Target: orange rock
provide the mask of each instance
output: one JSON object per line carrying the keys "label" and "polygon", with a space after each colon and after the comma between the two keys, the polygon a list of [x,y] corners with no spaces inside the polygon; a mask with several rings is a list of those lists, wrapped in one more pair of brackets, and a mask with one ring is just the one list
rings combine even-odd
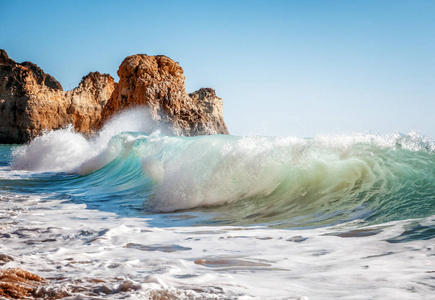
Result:
{"label": "orange rock", "polygon": [[83,77],[78,87],[66,93],[66,98],[70,100],[70,105],[67,110],[68,114],[72,115],[73,119],[73,124],[76,131],[83,133],[87,135],[93,133],[98,123],[100,122],[102,110],[111,96],[116,85],[112,76],[105,74],[101,74],[98,72],[93,72]]}
{"label": "orange rock", "polygon": [[118,69],[120,80],[112,96],[103,110],[100,126],[115,113],[126,108],[138,106],[147,106],[150,110],[153,120],[169,128],[172,134],[190,136],[212,134],[229,134],[222,116],[222,99],[218,98],[213,89],[203,89],[188,95],[185,89],[185,80],[183,69],[173,60],[165,56],[149,56],[142,54],[126,57]]}
{"label": "orange rock", "polygon": [[26,297],[29,297],[31,292],[38,286],[44,283],[45,279],[27,271],[23,270],[19,268],[13,268],[15,269],[0,270],[0,296],[8,298],[17,299],[22,299]]}
{"label": "orange rock", "polygon": [[110,75],[94,72],[84,77],[77,88],[67,92],[63,91],[61,84],[34,64],[29,62],[17,63],[8,57],[7,53],[0,49],[0,143],[26,143],[47,130],[60,129],[72,123],[76,131],[89,135],[99,128],[115,113],[126,108],[141,106],[148,107],[153,120],[169,129],[169,134],[192,136],[208,134],[228,134],[222,113],[222,99],[218,98],[212,88],[202,89],[191,94],[186,93],[183,69],[173,60],[165,56],[149,56],[141,54],[127,57],[117,71],[121,81],[117,85]]}
{"label": "orange rock", "polygon": [[9,58],[4,50],[0,50],[0,143],[25,143],[39,135],[44,131],[62,128],[70,124],[74,124],[77,131],[89,134],[99,121],[102,108],[110,97],[115,87],[115,83],[112,77],[106,74],[92,73],[84,77],[78,87],[71,91],[64,92],[60,83],[51,76],[45,73],[33,63],[27,62],[19,64]]}

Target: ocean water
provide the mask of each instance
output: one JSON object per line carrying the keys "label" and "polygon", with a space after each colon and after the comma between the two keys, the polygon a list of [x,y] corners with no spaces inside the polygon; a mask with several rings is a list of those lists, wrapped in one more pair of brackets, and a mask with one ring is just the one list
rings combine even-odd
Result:
{"label": "ocean water", "polygon": [[37,295],[44,298],[85,299],[435,299],[435,142],[416,133],[388,135],[358,134],[342,136],[319,136],[312,138],[241,137],[220,135],[189,137],[166,136],[147,120],[145,111],[139,109],[118,115],[90,140],[68,128],[45,133],[27,145],[0,145],[0,265],[4,268],[20,267],[48,279],[48,284],[38,289]]}

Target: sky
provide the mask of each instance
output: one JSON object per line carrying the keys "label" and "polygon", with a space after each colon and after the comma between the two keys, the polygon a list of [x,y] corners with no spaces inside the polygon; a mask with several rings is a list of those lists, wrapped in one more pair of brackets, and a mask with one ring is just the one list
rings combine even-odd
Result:
{"label": "sky", "polygon": [[431,0],[367,0],[229,1],[224,0],[216,1],[36,1],[0,0],[0,49],[5,49],[10,57],[18,62],[31,61],[61,82],[66,91],[76,87],[83,76],[92,71],[108,73],[118,80],[116,72],[123,59],[132,54],[165,55],[178,62],[184,70],[187,92],[192,92],[202,87],[213,87],[224,102],[224,118],[231,135],[254,135],[311,137],[327,134],[348,134],[364,132],[386,135],[398,132],[405,133],[415,130],[422,134],[435,139],[435,1]]}

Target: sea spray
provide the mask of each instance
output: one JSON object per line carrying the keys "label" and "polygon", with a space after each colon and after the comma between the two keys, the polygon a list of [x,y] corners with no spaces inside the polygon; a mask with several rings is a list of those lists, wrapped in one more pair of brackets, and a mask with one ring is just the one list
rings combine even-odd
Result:
{"label": "sea spray", "polygon": [[[114,159],[119,155],[121,148],[115,137],[122,132],[137,132],[150,134],[153,133],[167,132],[166,126],[160,124],[158,125],[152,120],[149,109],[142,107],[140,108],[128,109],[118,114],[109,120],[96,135],[88,139],[81,134],[75,132],[73,126],[70,125],[63,129],[47,131],[42,135],[37,137],[27,145],[16,147],[13,153],[13,160],[12,165],[13,169],[26,170],[40,172],[73,172],[81,174],[87,174],[96,171]],[[124,141],[123,146],[127,145],[127,141]]]}
{"label": "sea spray", "polygon": [[[435,158],[433,141],[417,134],[382,136],[370,134],[358,134],[343,136],[321,136],[310,139],[262,137],[241,137],[221,135],[190,137],[165,136],[146,118],[147,110],[130,110],[114,118],[95,137],[88,140],[70,128],[49,132],[37,138],[28,145],[16,148],[13,154],[13,168],[33,171],[76,173],[86,177],[79,177],[63,182],[62,188],[66,194],[79,198],[88,197],[106,203],[111,198],[122,198],[124,203],[141,201],[143,213],[169,212],[191,209],[217,213],[211,222],[226,224],[265,224],[282,227],[327,225],[359,219],[374,223],[431,215],[435,206]],[[77,190],[86,189],[87,184],[94,192],[88,191],[75,194]]]}

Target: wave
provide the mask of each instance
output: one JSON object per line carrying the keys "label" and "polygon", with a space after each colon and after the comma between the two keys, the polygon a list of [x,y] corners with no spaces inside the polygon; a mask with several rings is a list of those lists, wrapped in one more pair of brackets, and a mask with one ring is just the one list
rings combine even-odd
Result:
{"label": "wave", "polygon": [[357,134],[341,136],[319,136],[311,139],[262,137],[241,137],[221,135],[190,137],[177,137],[164,135],[148,121],[145,109],[124,112],[104,127],[97,137],[89,140],[74,132],[72,127],[47,133],[37,138],[28,145],[16,148],[13,154],[13,168],[39,172],[60,172],[80,174],[64,180],[67,193],[85,194],[96,199],[104,198],[107,206],[115,196],[125,201],[141,201],[145,212],[169,212],[191,209],[217,213],[210,223],[221,224],[266,224],[283,227],[302,226],[316,226],[355,220],[377,223],[393,220],[428,216],[435,214],[435,144],[433,140],[421,136],[416,133],[382,136],[371,134]]}

